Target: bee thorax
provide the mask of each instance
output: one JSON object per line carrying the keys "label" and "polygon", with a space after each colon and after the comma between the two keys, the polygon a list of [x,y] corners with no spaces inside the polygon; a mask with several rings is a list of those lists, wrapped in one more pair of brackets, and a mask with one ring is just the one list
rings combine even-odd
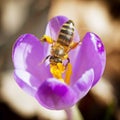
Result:
{"label": "bee thorax", "polygon": [[58,57],[61,57],[65,55],[65,51],[64,47],[59,46],[55,47],[55,45],[51,50],[51,54]]}

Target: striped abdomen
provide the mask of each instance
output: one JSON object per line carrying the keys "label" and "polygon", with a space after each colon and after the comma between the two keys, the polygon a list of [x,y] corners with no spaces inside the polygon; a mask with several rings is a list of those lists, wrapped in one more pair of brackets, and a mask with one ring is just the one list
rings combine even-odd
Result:
{"label": "striped abdomen", "polygon": [[73,36],[74,32],[74,23],[70,20],[66,22],[66,24],[65,22],[61,28],[61,30],[60,30],[57,42],[60,44],[64,46],[69,46],[72,41]]}

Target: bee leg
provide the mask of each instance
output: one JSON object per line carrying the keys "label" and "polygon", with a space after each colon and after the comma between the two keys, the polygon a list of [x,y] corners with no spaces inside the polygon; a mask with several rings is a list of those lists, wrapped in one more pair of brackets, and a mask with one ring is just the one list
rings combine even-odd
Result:
{"label": "bee leg", "polygon": [[39,40],[42,42],[48,42],[49,44],[53,44],[53,42],[56,42],[49,36],[45,35]]}
{"label": "bee leg", "polygon": [[65,66],[65,70],[70,62],[70,59],[68,58],[67,57],[67,62]]}
{"label": "bee leg", "polygon": [[68,52],[72,49],[76,48],[77,46],[81,44],[80,40],[79,42],[72,42],[71,44]]}
{"label": "bee leg", "polygon": [[43,59],[40,63],[41,64],[42,64],[52,55],[49,55]]}

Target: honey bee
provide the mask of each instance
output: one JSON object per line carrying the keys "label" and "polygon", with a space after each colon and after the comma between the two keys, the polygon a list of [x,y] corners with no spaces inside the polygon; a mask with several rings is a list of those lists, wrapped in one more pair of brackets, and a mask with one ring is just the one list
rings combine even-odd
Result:
{"label": "honey bee", "polygon": [[[67,66],[70,61],[70,60],[68,56],[69,51],[74,48],[80,43],[78,42],[73,42],[73,38],[75,29],[74,24],[72,20],[69,20],[63,24],[60,30],[58,37],[56,41],[52,41],[51,52],[50,50],[51,55],[48,55],[44,60],[44,61],[49,58],[49,61],[51,65],[56,65],[58,63],[63,63],[64,60],[67,60],[67,62],[65,66],[66,68]],[[47,37],[43,37],[42,41],[47,41]]]}

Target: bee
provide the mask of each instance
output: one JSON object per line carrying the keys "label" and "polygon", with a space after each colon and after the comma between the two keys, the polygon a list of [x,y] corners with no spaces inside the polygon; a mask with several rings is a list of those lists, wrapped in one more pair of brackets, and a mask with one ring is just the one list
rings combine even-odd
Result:
{"label": "bee", "polygon": [[[80,43],[78,42],[73,42],[73,38],[75,30],[74,24],[72,20],[69,20],[63,24],[59,32],[57,40],[55,42],[54,40],[50,43],[52,43],[50,54],[51,52],[51,55],[48,55],[44,60],[44,61],[49,58],[49,61],[51,65],[56,65],[58,63],[63,63],[63,61],[67,60],[67,62],[65,66],[66,68],[67,66],[70,61],[69,57],[68,56],[69,51],[74,48]],[[43,37],[42,41],[47,41],[47,37]]]}

